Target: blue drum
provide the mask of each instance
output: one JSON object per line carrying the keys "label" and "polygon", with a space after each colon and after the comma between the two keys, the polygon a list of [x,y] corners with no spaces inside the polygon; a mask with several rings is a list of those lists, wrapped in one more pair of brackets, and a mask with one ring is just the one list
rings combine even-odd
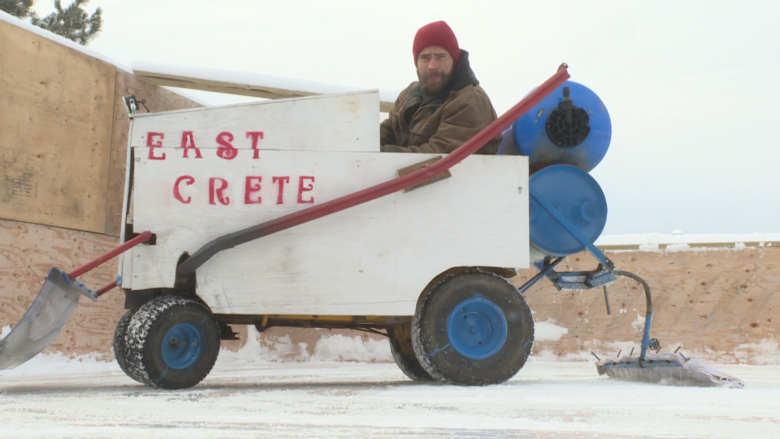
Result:
{"label": "blue drum", "polygon": [[[543,199],[563,216],[590,244],[595,242],[605,227],[607,216],[607,204],[604,194],[596,180],[583,170],[569,165],[553,165],[540,170],[530,177],[529,184],[532,194]],[[532,197],[530,197],[529,209],[530,229],[530,240],[533,245],[547,255],[556,256],[566,256],[585,250],[586,245],[569,232],[557,219]]]}
{"label": "blue drum", "polygon": [[567,81],[533,108],[517,120],[503,133],[504,139],[498,150],[498,154],[528,155],[531,173],[555,164],[566,164],[575,166],[587,172],[596,167],[606,154],[611,140],[611,122],[608,111],[599,97],[587,87],[572,81]]}

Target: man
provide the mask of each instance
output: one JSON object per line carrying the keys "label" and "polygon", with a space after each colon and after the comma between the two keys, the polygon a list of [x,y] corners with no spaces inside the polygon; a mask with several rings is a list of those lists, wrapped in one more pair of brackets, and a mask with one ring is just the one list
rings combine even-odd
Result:
{"label": "man", "polygon": [[[450,153],[496,119],[496,113],[486,93],[480,86],[469,64],[468,52],[460,49],[453,31],[443,20],[425,25],[417,31],[413,44],[413,51],[419,82],[414,82],[400,93],[388,118],[380,124],[380,139],[381,151],[390,152]],[[499,134],[477,152],[484,154],[494,154],[502,138]]]}

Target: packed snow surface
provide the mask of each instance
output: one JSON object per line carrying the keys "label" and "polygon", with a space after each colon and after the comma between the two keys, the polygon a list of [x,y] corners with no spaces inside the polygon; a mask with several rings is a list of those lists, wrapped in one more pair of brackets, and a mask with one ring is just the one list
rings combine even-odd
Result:
{"label": "packed snow surface", "polygon": [[516,377],[504,384],[485,387],[462,387],[415,383],[407,379],[394,364],[382,363],[321,361],[279,362],[263,360],[263,355],[252,349],[236,353],[223,350],[213,372],[200,385],[184,391],[164,391],[147,388],[126,377],[116,365],[91,356],[70,360],[60,356],[40,355],[17,369],[0,373],[0,438],[62,437],[109,438],[163,437],[170,438],[223,438],[248,437],[299,438],[431,438],[506,438],[776,438],[780,436],[780,367],[717,365],[722,371],[741,377],[748,385],[743,389],[687,387],[623,382],[597,375],[593,362],[558,363],[531,360]]}

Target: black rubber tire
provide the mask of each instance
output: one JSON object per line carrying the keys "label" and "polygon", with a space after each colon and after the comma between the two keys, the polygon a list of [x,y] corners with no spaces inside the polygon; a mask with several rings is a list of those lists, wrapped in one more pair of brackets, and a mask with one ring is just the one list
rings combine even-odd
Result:
{"label": "black rubber tire", "polygon": [[423,382],[430,382],[437,381],[422,367],[415,354],[411,339],[411,324],[389,327],[387,330],[391,351],[394,359],[400,370],[408,377],[414,381]]}
{"label": "black rubber tire", "polygon": [[[131,374],[139,377],[141,382],[152,387],[167,389],[182,389],[194,386],[206,377],[215,363],[220,349],[220,329],[210,310],[203,304],[194,300],[178,296],[162,296],[149,301],[138,310],[130,321],[125,339],[127,352],[126,362]],[[175,326],[184,324],[190,325],[199,331],[201,341],[200,352],[193,364],[184,368],[176,369],[168,365],[163,356],[163,345],[168,342],[164,339],[169,330]]]}
{"label": "black rubber tire", "polygon": [[[509,281],[495,274],[479,271],[467,271],[451,275],[435,286],[423,293],[412,322],[412,341],[416,355],[424,369],[434,378],[444,383],[469,386],[497,384],[510,379],[522,368],[532,351],[534,330],[532,313],[524,298]],[[488,358],[476,359],[464,356],[453,347],[448,332],[448,320],[457,305],[468,299],[483,299],[491,302],[502,311],[506,319],[506,339],[498,351]]]}
{"label": "black rubber tire", "polygon": [[134,314],[133,311],[129,310],[121,317],[117,324],[113,340],[113,347],[116,360],[121,370],[128,376],[134,380],[139,382],[143,382],[141,378],[133,375],[127,365],[127,352],[125,336],[126,336],[128,325]]}

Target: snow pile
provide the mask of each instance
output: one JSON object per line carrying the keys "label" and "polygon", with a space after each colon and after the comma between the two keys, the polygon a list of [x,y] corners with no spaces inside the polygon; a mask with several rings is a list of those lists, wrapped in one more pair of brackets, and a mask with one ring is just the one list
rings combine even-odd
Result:
{"label": "snow pile", "polygon": [[734,355],[742,364],[763,365],[776,365],[780,364],[780,343],[774,339],[765,339],[758,343],[753,343],[741,344],[734,349]]}
{"label": "snow pile", "polygon": [[45,376],[53,374],[71,373],[88,374],[110,371],[120,372],[119,367],[115,361],[107,359],[102,353],[94,353],[77,356],[72,359],[60,352],[55,353],[41,353],[14,369],[6,370],[0,370],[0,377],[16,377],[40,375]]}
{"label": "snow pile", "polygon": [[556,321],[552,319],[549,319],[545,322],[535,322],[534,327],[534,341],[557,341],[568,332],[567,328],[556,325]]}
{"label": "snow pile", "polygon": [[369,339],[364,341],[359,337],[346,337],[340,334],[322,338],[317,343],[314,353],[310,359],[314,361],[345,361],[368,362],[394,362],[387,340],[381,340]]}
{"label": "snow pile", "polygon": [[393,362],[388,343],[385,339],[379,340],[369,339],[364,341],[361,337],[347,337],[339,334],[322,336],[317,342],[310,355],[307,343],[294,344],[289,336],[264,336],[252,326],[248,326],[248,331],[245,344],[236,352],[223,349],[220,353],[220,359],[224,361],[257,363],[262,362],[379,362]]}

